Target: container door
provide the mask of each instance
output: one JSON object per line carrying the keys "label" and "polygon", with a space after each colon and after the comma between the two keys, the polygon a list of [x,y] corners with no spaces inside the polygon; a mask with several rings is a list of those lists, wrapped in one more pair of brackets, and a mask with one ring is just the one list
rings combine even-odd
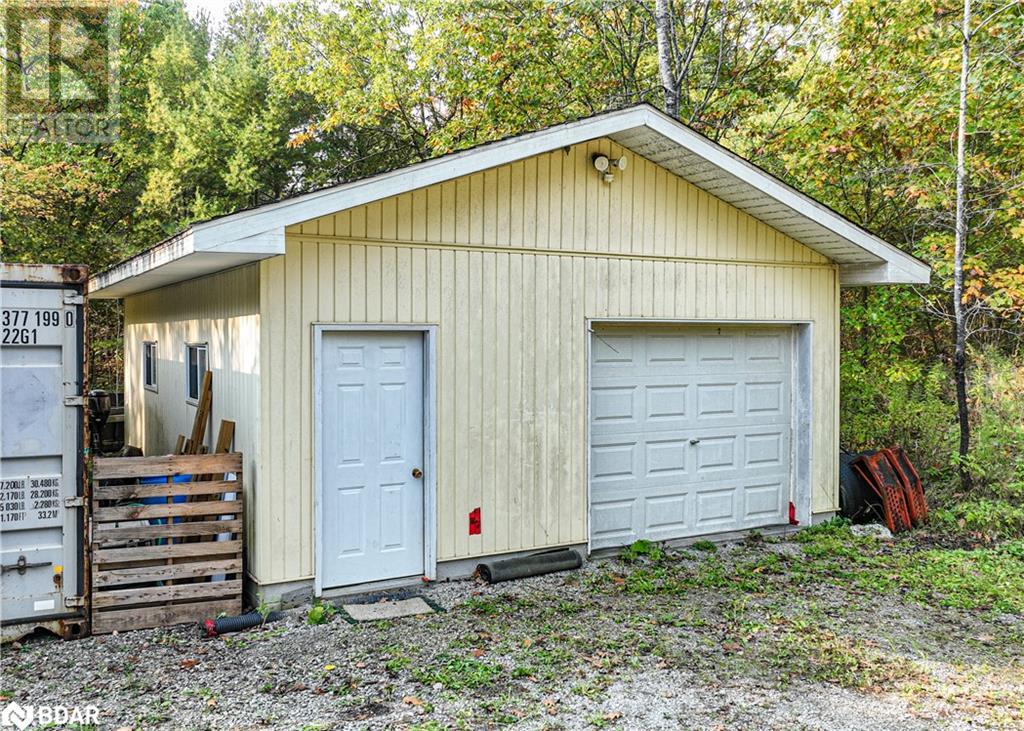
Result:
{"label": "container door", "polygon": [[0,563],[2,567],[2,623],[32,622],[77,613],[74,607],[81,583],[81,514],[73,503],[81,488],[81,409],[76,398],[81,394],[82,351],[80,298],[74,291],[55,287],[24,288],[7,286],[0,290],[0,325],[2,332],[0,351]]}

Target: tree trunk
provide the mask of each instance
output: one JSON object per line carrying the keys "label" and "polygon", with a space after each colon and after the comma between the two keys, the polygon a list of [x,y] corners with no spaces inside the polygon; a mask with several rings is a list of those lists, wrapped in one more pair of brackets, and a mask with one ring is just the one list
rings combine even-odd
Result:
{"label": "tree trunk", "polygon": [[971,0],[964,0],[963,13],[961,65],[959,97],[959,111],[957,135],[955,240],[954,249],[953,300],[955,343],[953,363],[959,428],[959,473],[962,489],[970,489],[970,475],[965,462],[970,446],[970,429],[967,387],[966,319],[963,300],[964,258],[968,233],[966,203],[967,176],[965,158],[971,28]]}
{"label": "tree trunk", "polygon": [[670,0],[655,0],[655,17],[659,75],[664,93],[664,104],[665,112],[674,118],[678,118],[679,108],[679,84],[675,75],[674,52],[672,40],[672,15]]}

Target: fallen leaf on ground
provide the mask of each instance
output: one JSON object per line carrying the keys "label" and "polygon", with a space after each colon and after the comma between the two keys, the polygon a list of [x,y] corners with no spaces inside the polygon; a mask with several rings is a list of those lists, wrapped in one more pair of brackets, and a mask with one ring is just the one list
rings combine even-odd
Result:
{"label": "fallen leaf on ground", "polygon": [[407,705],[418,706],[423,706],[423,701],[417,697],[413,696],[405,696],[403,699],[403,703]]}
{"label": "fallen leaf on ground", "polygon": [[479,648],[474,648],[472,651],[472,655],[476,658],[482,657],[485,653],[485,651]]}
{"label": "fallen leaf on ground", "polygon": [[182,669],[190,669],[194,667],[199,664],[199,660],[190,658],[181,660],[179,664]]}

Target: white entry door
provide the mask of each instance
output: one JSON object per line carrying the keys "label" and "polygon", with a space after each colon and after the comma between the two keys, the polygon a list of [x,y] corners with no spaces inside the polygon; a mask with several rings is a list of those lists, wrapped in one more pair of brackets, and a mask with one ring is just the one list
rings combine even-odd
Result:
{"label": "white entry door", "polygon": [[321,419],[321,587],[328,588],[401,577],[420,576],[424,574],[423,383],[423,334],[418,332],[324,332],[322,336]]}
{"label": "white entry door", "polygon": [[590,398],[591,548],[623,546],[639,539],[662,540],[787,523],[792,477],[792,329],[779,327],[729,327],[641,328],[610,327],[595,331],[592,341]]}

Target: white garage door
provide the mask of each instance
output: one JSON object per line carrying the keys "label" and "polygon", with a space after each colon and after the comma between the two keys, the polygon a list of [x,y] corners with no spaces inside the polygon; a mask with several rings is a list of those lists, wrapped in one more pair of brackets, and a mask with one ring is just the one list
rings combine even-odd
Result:
{"label": "white garage door", "polygon": [[789,327],[701,327],[640,329],[619,327],[598,328],[592,337],[591,395],[591,547],[596,548],[625,545],[639,539],[662,540],[785,523],[788,517],[792,466],[792,331]]}

